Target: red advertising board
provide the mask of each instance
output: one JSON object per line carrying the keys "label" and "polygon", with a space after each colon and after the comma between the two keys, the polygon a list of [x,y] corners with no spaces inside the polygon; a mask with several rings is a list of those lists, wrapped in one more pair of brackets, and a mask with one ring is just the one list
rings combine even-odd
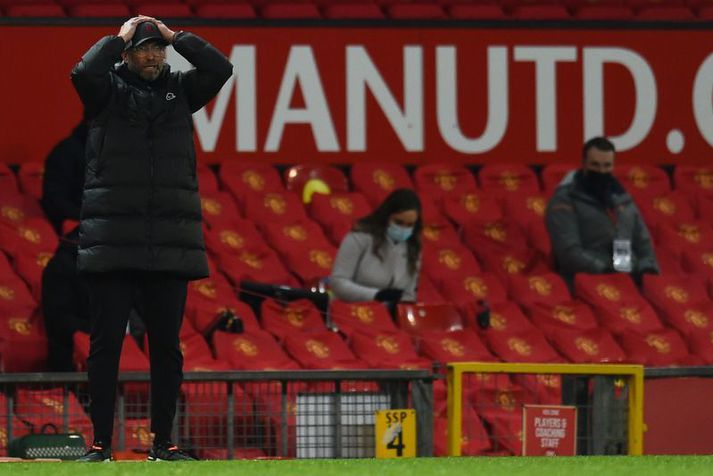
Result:
{"label": "red advertising board", "polygon": [[[452,161],[464,163],[513,162],[536,164],[578,160],[584,139],[602,133],[612,138],[620,151],[619,158],[630,162],[710,164],[713,145],[713,44],[706,29],[605,28],[469,27],[338,27],[326,25],[297,27],[193,26],[185,28],[206,38],[232,59],[234,74],[213,103],[193,116],[200,160],[211,162],[256,159],[277,163],[318,162],[352,163],[366,159],[418,164],[427,161]],[[7,69],[3,75],[3,112],[0,116],[0,160],[11,163],[42,160],[54,144],[71,130],[82,109],[70,83],[70,70],[88,48],[103,35],[117,33],[119,26],[11,25],[0,27],[0,60]],[[189,67],[179,55],[169,50],[168,61],[175,70]]]}
{"label": "red advertising board", "polygon": [[577,409],[573,406],[541,405],[523,405],[523,456],[576,456],[576,438],[577,432],[576,419]]}

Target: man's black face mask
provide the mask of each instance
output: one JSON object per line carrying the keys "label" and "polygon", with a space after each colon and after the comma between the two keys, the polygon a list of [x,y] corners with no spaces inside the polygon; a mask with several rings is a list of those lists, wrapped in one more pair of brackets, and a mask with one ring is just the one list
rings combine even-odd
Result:
{"label": "man's black face mask", "polygon": [[608,172],[603,173],[589,170],[587,170],[584,177],[587,183],[591,190],[603,192],[608,191],[612,189],[614,183],[614,179],[612,173]]}

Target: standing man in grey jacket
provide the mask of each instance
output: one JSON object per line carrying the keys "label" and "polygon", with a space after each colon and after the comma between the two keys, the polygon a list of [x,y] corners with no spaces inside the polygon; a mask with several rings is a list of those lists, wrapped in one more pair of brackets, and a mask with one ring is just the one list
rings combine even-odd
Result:
{"label": "standing man in grey jacket", "polygon": [[615,146],[605,137],[597,137],[585,142],[583,149],[583,161],[581,169],[566,176],[556,190],[548,205],[546,212],[546,222],[558,271],[571,284],[576,273],[588,273],[593,274],[622,272],[629,273],[638,281],[643,273],[658,273],[659,271],[650,235],[639,211],[631,197],[612,174],[615,160]]}

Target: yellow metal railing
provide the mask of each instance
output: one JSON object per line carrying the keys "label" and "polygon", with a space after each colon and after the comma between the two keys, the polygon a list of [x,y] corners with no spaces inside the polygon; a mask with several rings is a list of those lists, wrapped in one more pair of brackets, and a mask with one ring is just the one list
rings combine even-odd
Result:
{"label": "yellow metal railing", "polygon": [[628,378],[629,386],[628,455],[641,455],[643,451],[643,393],[644,383],[642,366],[634,365],[599,364],[547,364],[461,362],[447,364],[448,406],[448,455],[453,456],[460,456],[461,452],[462,418],[462,387],[463,373],[484,373],[531,374],[604,375],[614,375]]}

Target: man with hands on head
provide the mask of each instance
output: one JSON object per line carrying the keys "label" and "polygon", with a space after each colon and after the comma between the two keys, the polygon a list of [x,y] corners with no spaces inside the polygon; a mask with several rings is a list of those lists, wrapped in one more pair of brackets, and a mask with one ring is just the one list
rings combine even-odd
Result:
{"label": "man with hands on head", "polygon": [[[155,437],[148,459],[173,461],[194,459],[171,443],[171,433],[182,376],[182,359],[178,338],[184,311],[188,281],[208,277],[208,268],[202,232],[191,115],[213,98],[232,74],[232,66],[226,57],[200,37],[187,32],[174,32],[158,19],[138,15],[125,22],[117,34],[104,37],[89,49],[72,71],[72,81],[84,106],[88,124],[85,177],[81,211],[77,268],[88,285],[91,339],[88,367],[91,418],[94,429],[94,442],[80,462],[110,461],[119,360],[128,317],[135,302],[145,322],[149,340],[151,372],[151,430]],[[166,48],[170,45],[196,68],[186,72],[171,72],[166,62]]]}

